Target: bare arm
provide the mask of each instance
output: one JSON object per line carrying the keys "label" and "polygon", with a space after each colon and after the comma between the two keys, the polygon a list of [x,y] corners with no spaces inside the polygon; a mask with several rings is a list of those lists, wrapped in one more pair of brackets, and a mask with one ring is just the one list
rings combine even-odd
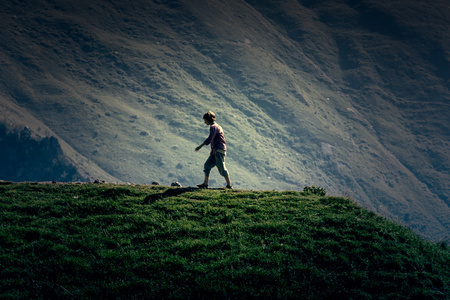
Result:
{"label": "bare arm", "polygon": [[200,145],[195,149],[195,151],[199,151],[203,146],[208,145],[210,144],[214,137],[216,133],[215,127],[210,127],[210,133],[207,139]]}
{"label": "bare arm", "polygon": [[195,149],[196,153],[197,152],[206,144],[203,143],[196,148]]}

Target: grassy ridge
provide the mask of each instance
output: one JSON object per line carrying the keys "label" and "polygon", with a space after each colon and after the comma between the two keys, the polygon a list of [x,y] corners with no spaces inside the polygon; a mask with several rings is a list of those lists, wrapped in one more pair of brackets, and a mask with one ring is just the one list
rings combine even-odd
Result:
{"label": "grassy ridge", "polygon": [[326,297],[359,299],[364,298],[385,298],[408,299],[415,297],[444,300],[450,291],[450,252],[445,244],[438,245],[425,241],[407,229],[369,212],[348,199],[307,195],[298,192],[207,190],[144,186],[76,184],[5,184],[0,187],[1,222],[0,233],[0,298],[83,298],[87,297],[142,298],[156,297],[175,298],[251,298],[255,297],[316,299]]}

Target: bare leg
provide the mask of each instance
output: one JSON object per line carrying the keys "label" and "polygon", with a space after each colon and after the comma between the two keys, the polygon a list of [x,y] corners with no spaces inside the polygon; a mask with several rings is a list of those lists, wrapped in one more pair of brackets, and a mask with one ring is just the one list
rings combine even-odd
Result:
{"label": "bare leg", "polygon": [[205,173],[204,183],[202,184],[197,184],[197,187],[202,188],[208,188],[209,182],[209,175],[206,175]]}
{"label": "bare leg", "polygon": [[230,177],[231,176],[227,175],[225,176],[224,177],[226,181],[227,185],[227,186],[231,186],[231,182]]}

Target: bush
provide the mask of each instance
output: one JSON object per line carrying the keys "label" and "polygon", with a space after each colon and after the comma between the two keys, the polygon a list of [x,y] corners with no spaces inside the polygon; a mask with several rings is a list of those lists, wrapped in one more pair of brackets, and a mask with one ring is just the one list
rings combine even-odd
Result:
{"label": "bush", "polygon": [[324,188],[312,186],[305,186],[303,190],[304,193],[309,195],[312,194],[316,194],[320,196],[325,196],[326,194],[326,190]]}

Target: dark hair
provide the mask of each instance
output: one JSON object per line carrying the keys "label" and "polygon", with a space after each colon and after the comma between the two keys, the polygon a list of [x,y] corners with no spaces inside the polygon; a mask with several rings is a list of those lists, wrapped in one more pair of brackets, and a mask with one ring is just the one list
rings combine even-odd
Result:
{"label": "dark hair", "polygon": [[214,113],[211,111],[209,111],[204,114],[203,119],[209,122],[209,123],[213,123],[214,122],[216,117]]}

